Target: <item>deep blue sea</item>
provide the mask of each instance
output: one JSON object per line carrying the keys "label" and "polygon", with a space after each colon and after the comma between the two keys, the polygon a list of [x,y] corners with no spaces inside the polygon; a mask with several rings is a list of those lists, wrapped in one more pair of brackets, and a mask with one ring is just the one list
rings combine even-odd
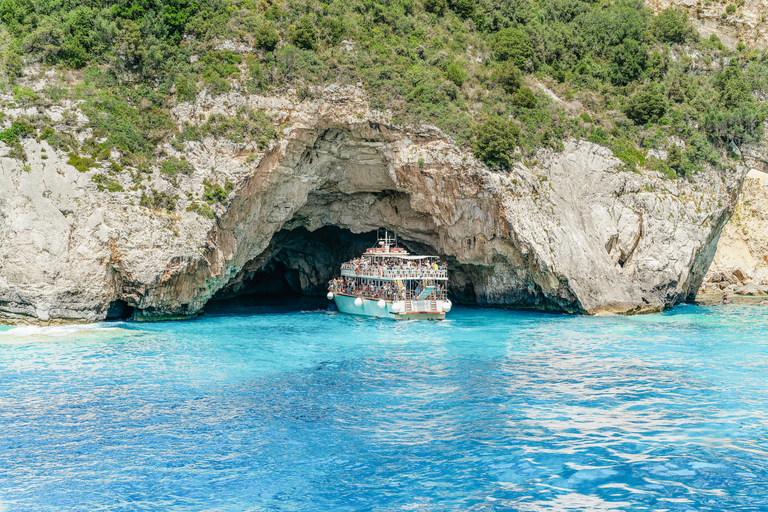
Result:
{"label": "deep blue sea", "polygon": [[191,321],[153,324],[126,322],[60,327],[0,327],[0,510],[400,511],[487,510],[542,511],[581,510],[767,511],[768,505],[768,307],[753,305],[679,306],[664,314],[630,317],[585,317],[478,308],[455,308],[444,322],[398,322],[351,317],[302,302],[297,306],[231,302],[211,307],[205,315]]}

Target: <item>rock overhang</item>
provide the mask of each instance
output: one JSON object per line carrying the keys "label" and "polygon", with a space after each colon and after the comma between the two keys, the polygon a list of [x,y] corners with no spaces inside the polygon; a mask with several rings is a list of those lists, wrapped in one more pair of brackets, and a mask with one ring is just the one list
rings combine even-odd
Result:
{"label": "rock overhang", "polygon": [[[324,99],[289,104],[284,100],[228,96],[228,104],[202,105],[225,112],[242,104],[262,109],[287,123],[283,138],[263,155],[253,169],[241,175],[233,192],[205,231],[189,231],[189,213],[181,213],[178,238],[186,237],[187,243],[136,244],[132,237],[154,238],[156,231],[122,221],[115,204],[104,208],[103,237],[94,231],[82,235],[82,242],[93,247],[87,268],[97,281],[76,292],[81,303],[71,310],[84,319],[104,318],[112,301],[124,301],[139,319],[183,318],[200,312],[208,301],[234,284],[245,271],[258,272],[260,263],[267,266],[286,233],[304,229],[308,234],[331,228],[359,235],[384,227],[446,259],[453,269],[451,290],[460,302],[585,313],[655,311],[689,298],[710,261],[714,242],[732,210],[743,176],[708,170],[690,180],[663,180],[657,172],[627,173],[607,149],[583,141],[567,140],[563,152],[540,151],[535,167],[519,164],[506,173],[489,170],[438,130],[430,127],[395,127],[369,108],[358,92],[335,89]],[[33,293],[14,305],[20,317],[36,318],[35,302],[40,300]],[[239,153],[214,144],[216,162],[241,159]],[[310,280],[314,291],[331,271],[326,267]],[[199,106],[178,108],[179,120],[198,111]],[[312,266],[290,257],[281,263],[287,267]],[[71,247],[56,255],[59,263],[73,257]],[[217,170],[198,170],[202,178],[214,180]],[[47,298],[47,302],[61,302],[66,289]],[[13,290],[29,289],[28,283],[18,282]],[[0,294],[14,303],[8,287]],[[158,226],[163,215],[151,214]],[[76,217],[73,222],[89,223]]]}

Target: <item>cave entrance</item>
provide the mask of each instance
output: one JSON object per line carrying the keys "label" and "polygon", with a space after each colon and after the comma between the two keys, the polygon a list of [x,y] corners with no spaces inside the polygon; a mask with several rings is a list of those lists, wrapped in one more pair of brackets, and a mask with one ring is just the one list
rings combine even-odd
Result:
{"label": "cave entrance", "polygon": [[[345,229],[334,226],[326,226],[313,231],[301,227],[280,230],[273,237],[267,249],[260,255],[247,263],[229,283],[215,294],[212,300],[216,301],[234,299],[260,302],[263,298],[272,302],[276,299],[304,297],[324,297],[327,292],[327,284],[329,280],[339,276],[341,263],[359,256],[374,245],[377,239],[376,231],[369,231],[357,234]],[[481,269],[460,264],[455,258],[441,256],[448,264],[450,279],[448,285],[449,297],[457,303],[476,304],[474,282],[481,278]],[[398,244],[413,254],[439,254],[431,246],[398,237]]]}
{"label": "cave entrance", "polygon": [[105,320],[127,320],[133,317],[134,308],[122,300],[115,300],[110,303],[106,316]]}
{"label": "cave entrance", "polygon": [[358,234],[333,226],[326,226],[311,232],[302,227],[278,231],[273,237],[268,248],[260,255],[247,263],[235,277],[213,297],[213,301],[243,296],[277,298],[302,295],[307,296],[324,296],[327,291],[327,284],[330,279],[337,277],[342,263],[359,255],[376,243],[376,232],[367,232]]}

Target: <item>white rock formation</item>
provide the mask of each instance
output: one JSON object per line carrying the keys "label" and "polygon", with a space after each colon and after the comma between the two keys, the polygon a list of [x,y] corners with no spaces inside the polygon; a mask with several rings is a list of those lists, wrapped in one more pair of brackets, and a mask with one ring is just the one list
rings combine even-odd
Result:
{"label": "white rock formation", "polygon": [[[768,11],[768,0],[744,0],[740,2],[707,2],[703,3],[699,0],[643,0],[646,5],[658,13],[667,8],[672,7],[685,11],[702,37],[708,38],[714,33],[728,48],[735,49],[740,42],[749,48],[768,48],[768,23],[766,15]],[[728,14],[726,10],[728,6],[734,4],[738,6],[733,14]]]}
{"label": "white rock formation", "polygon": [[701,293],[719,293],[726,292],[747,295],[761,295],[768,294],[768,174],[753,169],[748,174],[743,187],[743,191],[731,221],[727,224],[720,238],[715,257],[701,288]]}
{"label": "white rock formation", "polygon": [[[236,94],[179,105],[174,112],[179,123],[198,123],[214,112],[231,115],[242,105],[264,110],[284,127],[280,140],[261,155],[254,146],[213,139],[186,143],[182,152],[194,167],[194,174],[179,178],[178,186],[153,173],[151,186],[178,195],[175,213],[151,211],[138,205],[140,194],[125,173],[116,177],[126,190],[114,193],[98,190],[91,177],[101,169],[81,173],[66,163],[67,156],[29,138],[23,144],[30,161],[26,164],[8,156],[8,149],[0,143],[0,322],[59,322],[103,319],[124,304],[133,307],[136,319],[180,318],[198,313],[212,297],[231,295],[256,278],[266,290],[276,273],[306,292],[317,292],[337,269],[345,252],[371,241],[367,233],[381,227],[398,230],[409,246],[439,254],[450,263],[453,295],[460,301],[591,313],[655,311],[694,297],[713,256],[720,231],[734,209],[746,168],[737,172],[705,171],[689,180],[665,180],[657,172],[631,173],[608,150],[584,141],[568,140],[562,153],[541,151],[533,166],[518,165],[509,173],[491,172],[434,127],[390,127],[384,114],[371,111],[361,89],[332,87],[317,92],[319,99],[300,101],[294,96],[246,97]],[[236,187],[212,221],[186,209],[205,180],[221,183],[230,179]]]}

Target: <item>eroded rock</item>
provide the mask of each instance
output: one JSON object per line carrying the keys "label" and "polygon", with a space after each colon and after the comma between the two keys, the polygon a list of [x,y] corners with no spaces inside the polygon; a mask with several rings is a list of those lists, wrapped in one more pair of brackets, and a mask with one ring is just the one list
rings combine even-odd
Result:
{"label": "eroded rock", "polygon": [[716,255],[701,287],[701,293],[717,293],[724,291],[747,295],[764,294],[768,288],[768,174],[755,169],[750,171],[744,183],[742,193],[731,221],[725,227],[719,241]]}
{"label": "eroded rock", "polygon": [[[452,295],[461,302],[597,314],[655,311],[694,297],[715,252],[719,232],[732,213],[746,169],[735,172],[705,171],[688,180],[665,180],[658,172],[628,173],[609,150],[585,141],[568,140],[562,153],[541,150],[534,165],[518,165],[509,172],[492,172],[436,128],[390,126],[386,114],[371,111],[361,89],[333,87],[317,92],[318,99],[229,95],[214,99],[203,96],[194,104],[182,104],[173,111],[179,123],[199,121],[214,112],[231,116],[241,105],[264,110],[285,127],[281,139],[248,163],[254,148],[209,139],[185,146],[182,152],[195,170],[178,185],[200,192],[202,180],[232,180],[236,187],[212,221],[186,210],[189,201],[182,196],[173,215],[136,207],[138,191],[113,194],[97,190],[90,177],[66,164],[66,156],[58,154],[44,162],[32,161],[29,173],[14,159],[0,157],[0,318],[5,322],[94,320],[123,315],[129,307],[137,319],[183,318],[201,311],[211,298],[231,296],[246,290],[319,292],[351,252],[373,242],[371,233],[380,227],[397,230],[407,246],[439,255],[449,262]],[[174,190],[157,176],[152,181]]]}

